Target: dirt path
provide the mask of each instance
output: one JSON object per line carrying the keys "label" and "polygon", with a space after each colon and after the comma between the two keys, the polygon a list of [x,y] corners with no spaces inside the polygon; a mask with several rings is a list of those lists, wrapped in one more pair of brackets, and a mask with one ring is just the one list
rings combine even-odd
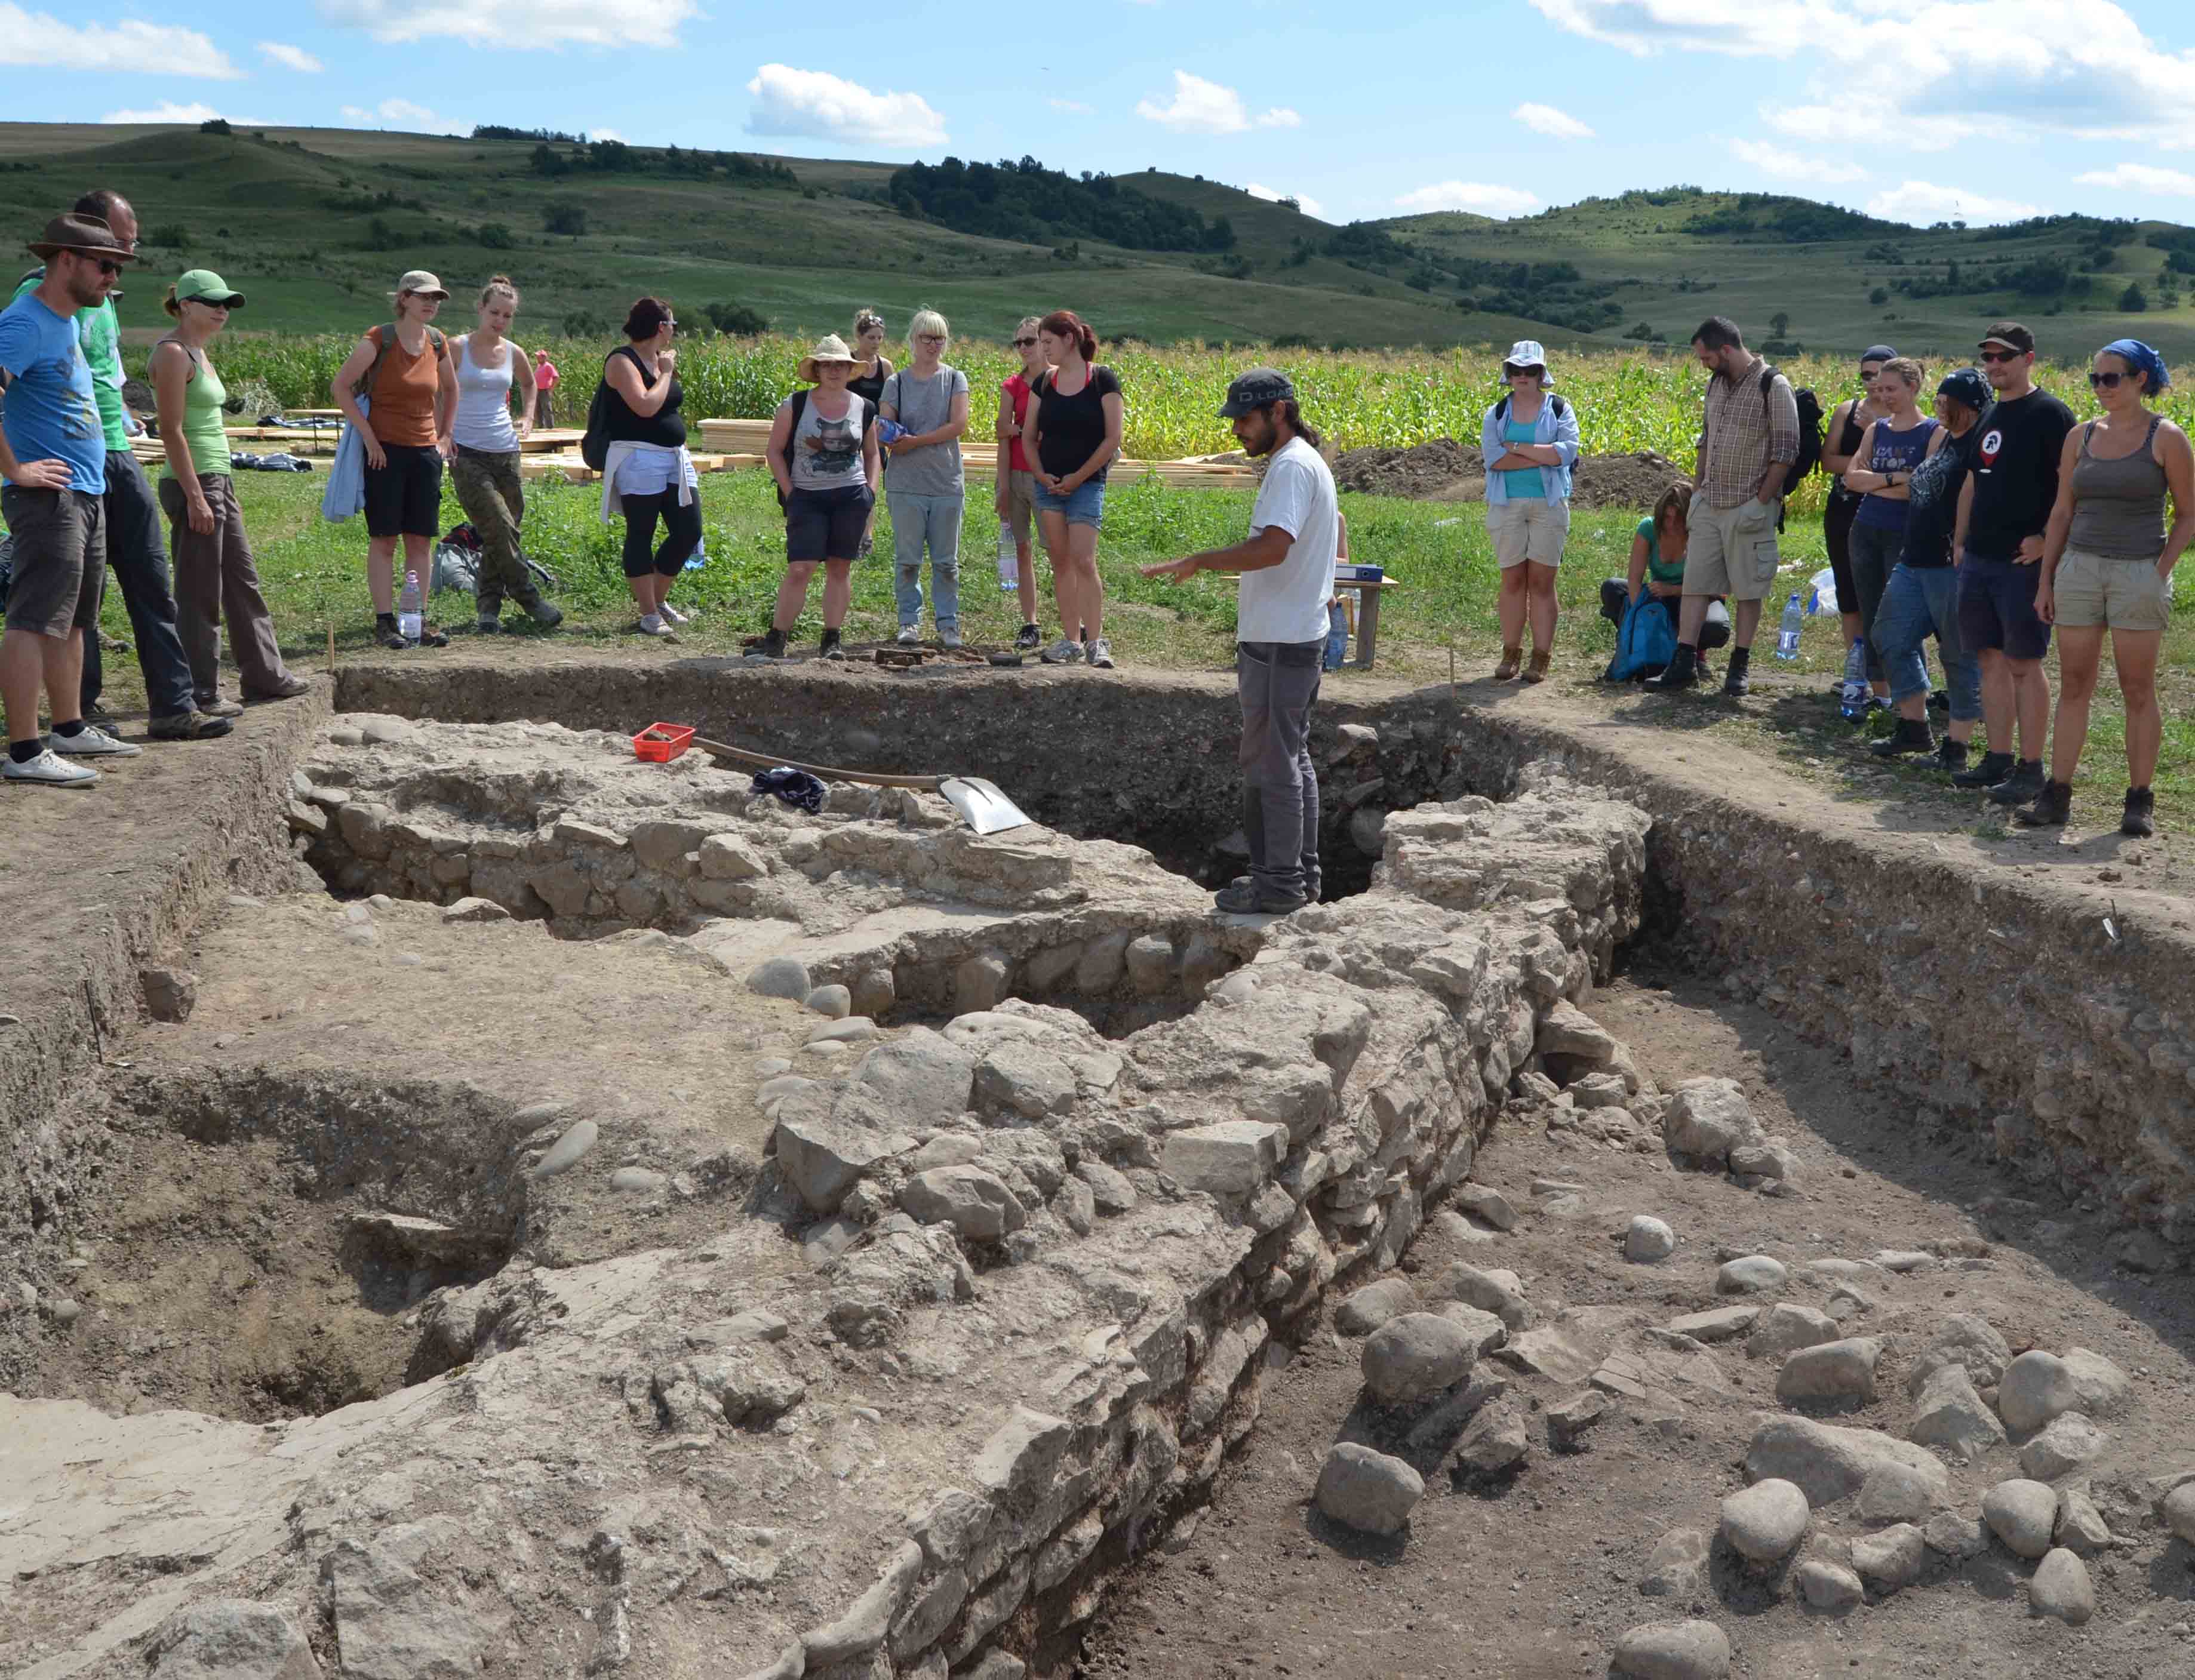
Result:
{"label": "dirt path", "polygon": [[[1670,1598],[1641,1593],[1655,1542],[1674,1527],[1714,1533],[1719,1500],[1744,1485],[1739,1468],[1760,1410],[1775,1407],[1777,1360],[1748,1358],[1738,1342],[1713,1349],[1723,1391],[1688,1391],[1679,1418],[1640,1404],[1613,1407],[1576,1454],[1553,1454],[1535,1408],[1530,1460],[1512,1483],[1460,1487],[1437,1470],[1403,1541],[1374,1541],[1328,1526],[1306,1504],[1323,1454],[1337,1439],[1368,1436],[1358,1402],[1360,1343],[1321,1326],[1286,1370],[1271,1373],[1258,1435],[1190,1537],[1130,1578],[1086,1641],[1080,1675],[1187,1680],[1230,1672],[1385,1680],[1480,1674],[1518,1680],[1605,1675],[1615,1640],[1635,1624],[1705,1616],[1730,1634],[1738,1675],[1786,1680],[2049,1672],[2153,1680],[2195,1673],[2195,1553],[2129,1515],[2112,1526],[2126,1542],[2090,1562],[2100,1608],[2084,1630],[2029,1617],[2021,1582],[2033,1569],[1996,1545],[1962,1566],[1935,1556],[1921,1583],[1839,1617],[1801,1610],[1789,1585],[1765,1588],[1720,1547],[1695,1591]],[[1987,1257],[1868,1276],[1846,1332],[1887,1338],[1880,1401],[1832,1422],[1902,1432],[1910,1413],[1904,1375],[1945,1314],[1980,1313],[2018,1349],[2088,1346],[2134,1375],[2133,1404],[2105,1424],[2111,1443],[2089,1477],[2105,1504],[2120,1482],[2195,1464],[2195,1284],[2115,1272],[2103,1257],[2107,1226],[2092,1208],[2023,1203],[1964,1137],[1916,1135],[1895,1106],[1850,1086],[1837,1061],[1753,1009],[1723,1004],[1697,983],[1640,973],[1596,995],[1590,1006],[1662,1086],[1701,1073],[1741,1080],[1765,1126],[1788,1139],[1800,1159],[1799,1198],[1754,1195],[1719,1175],[1677,1171],[1659,1148],[1610,1148],[1536,1126],[1504,1125],[1472,1174],[1530,1210],[1538,1177],[1583,1185],[1576,1217],[1525,1211],[1514,1233],[1459,1244],[1455,1221],[1437,1221],[1403,1263],[1429,1303],[1452,1260],[1517,1271],[1544,1324],[1562,1303],[1631,1308],[1651,1326],[1713,1305],[1718,1257],[1766,1251],[1792,1267],[1784,1300],[1825,1309],[1835,1285],[1800,1269],[1808,1259],[1986,1241]],[[1627,1263],[1621,1234],[1637,1211],[1666,1219],[1679,1238],[1675,1255],[1655,1266]],[[1952,1472],[1952,1508],[1972,1516],[1986,1487],[2021,1472],[2009,1447]],[[1807,1546],[1827,1551],[1864,1531],[1849,1501],[1816,1513]],[[1536,1409],[1578,1386],[1505,1372]]]}

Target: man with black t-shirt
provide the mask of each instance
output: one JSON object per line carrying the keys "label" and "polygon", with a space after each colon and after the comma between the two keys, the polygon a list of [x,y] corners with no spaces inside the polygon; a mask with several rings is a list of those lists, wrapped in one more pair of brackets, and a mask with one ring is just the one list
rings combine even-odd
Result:
{"label": "man with black t-shirt", "polygon": [[[2057,497],[2063,444],[2076,422],[2066,405],[2033,385],[2033,334],[2019,323],[2000,322],[1990,327],[1978,349],[1996,400],[1961,442],[1969,471],[1958,503],[1955,547],[1960,556],[1959,634],[1966,647],[1979,653],[1986,753],[1973,768],[1951,777],[1956,786],[1986,789],[1991,802],[2012,807],[2031,800],[2043,787],[2042,751],[2051,709],[2048,680],[2042,666],[2051,630],[2035,608],[2044,531]],[[2016,723],[2019,752],[2016,762],[2011,751]]]}

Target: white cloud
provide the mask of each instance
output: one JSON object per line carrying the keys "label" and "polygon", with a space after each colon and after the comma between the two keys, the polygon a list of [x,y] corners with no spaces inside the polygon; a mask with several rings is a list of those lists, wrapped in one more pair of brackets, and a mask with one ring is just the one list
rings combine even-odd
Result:
{"label": "white cloud", "polygon": [[1302,193],[1286,193],[1252,181],[1244,189],[1249,196],[1266,201],[1277,203],[1287,198],[1293,198],[1299,208],[1304,214],[1315,217],[1322,216],[1323,210],[1320,201]]}
{"label": "white cloud", "polygon": [[1874,195],[1864,206],[1869,215],[1924,227],[1939,221],[1959,221],[1983,224],[2015,221],[2041,214],[2040,206],[2021,201],[1997,198],[1924,181],[1907,180],[1898,187]]}
{"label": "white cloud", "polygon": [[[1996,117],[1979,114],[1945,115],[1903,110],[1896,114],[1897,136],[1900,147],[1918,152],[1939,152],[1971,140],[2014,138],[2017,133],[2013,124]],[[1763,104],[1759,113],[1766,126],[1778,133],[1826,152],[1843,152],[1862,143],[1856,136],[1853,110],[1830,105],[1792,105]]]}
{"label": "white cloud", "polygon": [[119,109],[107,112],[100,119],[102,124],[196,124],[221,117],[238,127],[266,126],[258,119],[237,117],[228,112],[201,102],[182,103],[167,101],[151,107]]}
{"label": "white cloud", "polygon": [[1453,180],[1426,186],[1400,195],[1393,201],[1398,209],[1416,213],[1447,210],[1463,210],[1502,219],[1530,213],[1541,204],[1536,195],[1518,187]]}
{"label": "white cloud", "polygon": [[354,124],[429,134],[453,134],[469,130],[470,125],[446,118],[422,106],[398,96],[383,100],[372,109],[347,105],[341,107],[341,115]]}
{"label": "white cloud", "polygon": [[129,20],[112,24],[71,25],[44,13],[32,13],[14,3],[0,3],[0,66],[64,70],[161,73],[216,79],[236,79],[243,74],[205,35],[191,29]]}
{"label": "white cloud", "polygon": [[1093,114],[1094,107],[1086,103],[1054,96],[1048,98],[1047,104],[1052,110],[1070,114]]}
{"label": "white cloud", "polygon": [[[1933,118],[1932,136],[2001,125],[2029,135],[2049,131],[2087,137],[2146,137],[2169,146],[2195,147],[2195,52],[2169,50],[2149,37],[2117,0],[1857,0],[1850,5],[1834,0],[1530,0],[1535,8],[1560,27],[1643,57],[1673,49],[1745,59],[1797,60],[1815,74],[1815,98],[1836,114],[1813,132],[1822,144],[1852,129],[1861,110],[1871,135],[1885,133],[1886,105]],[[1973,104],[1980,88],[1996,117],[1969,120],[1957,115]]]}
{"label": "white cloud", "polygon": [[324,64],[311,54],[294,45],[272,41],[261,41],[256,44],[262,55],[274,64],[299,73],[320,73],[325,69]]}
{"label": "white cloud", "polygon": [[944,118],[917,94],[891,92],[879,94],[826,72],[799,70],[781,64],[763,66],[746,87],[756,101],[745,126],[749,134],[818,138],[844,142],[876,144],[896,149],[912,149],[943,145],[948,138]]}
{"label": "white cloud", "polygon": [[1726,143],[1731,154],[1758,172],[1781,179],[1823,185],[1845,185],[1866,179],[1868,171],[1854,164],[1839,162],[1830,158],[1796,152],[1769,143],[1736,139]]}
{"label": "white cloud", "polygon": [[623,144],[629,143],[622,133],[612,128],[591,129],[587,132],[591,141],[611,141]]}
{"label": "white cloud", "polygon": [[1301,125],[1300,114],[1288,107],[1274,107],[1252,118],[1238,91],[1178,69],[1174,72],[1174,98],[1163,106],[1147,96],[1135,106],[1136,115],[1178,132],[1222,135],[1242,133],[1254,128],[1294,128]]}
{"label": "white cloud", "polygon": [[453,37],[477,47],[533,49],[573,44],[602,47],[665,48],[677,46],[679,26],[700,14],[696,0],[531,0],[520,10],[500,0],[319,0],[319,12],[329,22],[363,29],[383,41],[409,41],[432,36]]}
{"label": "white cloud", "polygon": [[2075,176],[2077,184],[2122,191],[2163,195],[2195,196],[2195,175],[2138,163],[2123,163],[2107,170],[2091,170]]}
{"label": "white cloud", "polygon": [[1513,118],[1537,133],[1553,138],[1564,140],[1584,140],[1596,138],[1595,130],[1581,121],[1555,107],[1541,103],[1527,102],[1518,105],[1511,113]]}

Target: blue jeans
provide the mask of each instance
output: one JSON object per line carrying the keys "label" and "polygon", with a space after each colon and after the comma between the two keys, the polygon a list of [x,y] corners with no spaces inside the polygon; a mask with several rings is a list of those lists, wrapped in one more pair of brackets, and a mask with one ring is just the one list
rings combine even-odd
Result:
{"label": "blue jeans", "polygon": [[940,630],[958,626],[959,544],[964,509],[963,494],[934,495],[887,490],[887,504],[892,521],[896,564],[895,580],[898,621],[902,629],[919,623],[924,602],[920,567],[926,544],[930,559],[935,620]]}
{"label": "blue jeans", "polygon": [[1968,722],[1981,716],[1979,660],[1962,643],[1957,602],[1959,569],[1949,567],[1916,568],[1902,563],[1893,568],[1885,586],[1877,615],[1866,634],[1878,650],[1889,680],[1893,703],[1929,693],[1930,681],[1921,647],[1929,633],[1936,635],[1945,672],[1952,719]]}

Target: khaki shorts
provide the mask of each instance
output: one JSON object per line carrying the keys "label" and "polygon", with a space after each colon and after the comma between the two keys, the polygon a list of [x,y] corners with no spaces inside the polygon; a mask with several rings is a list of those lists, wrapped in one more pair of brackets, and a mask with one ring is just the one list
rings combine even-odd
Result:
{"label": "khaki shorts", "polygon": [[2055,622],[2063,628],[2107,627],[2117,630],[2162,632],[2169,627],[2173,594],[2169,579],[2159,576],[2153,560],[2106,557],[2069,548],[2062,555],[2053,581]]}
{"label": "khaki shorts", "polygon": [[1560,561],[1570,527],[1570,514],[1568,502],[1548,503],[1543,499],[1526,498],[1487,506],[1486,522],[1500,568],[1505,570],[1527,561],[1554,568]]}
{"label": "khaki shorts", "polygon": [[1725,596],[1738,601],[1759,601],[1766,597],[1774,584],[1779,562],[1777,526],[1778,503],[1763,503],[1751,497],[1734,509],[1714,509],[1702,494],[1694,494],[1688,510],[1688,545],[1683,589],[1686,595]]}
{"label": "khaki shorts", "polygon": [[1031,541],[1034,519],[1034,477],[1032,471],[1010,471],[1005,475],[1006,509],[1005,518],[1017,543]]}

